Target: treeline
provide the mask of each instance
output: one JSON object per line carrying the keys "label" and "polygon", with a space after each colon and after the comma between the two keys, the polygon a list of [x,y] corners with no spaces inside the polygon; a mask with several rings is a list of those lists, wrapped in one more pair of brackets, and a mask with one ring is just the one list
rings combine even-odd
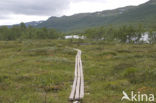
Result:
{"label": "treeline", "polygon": [[53,29],[41,28],[35,28],[31,26],[25,27],[27,26],[23,23],[19,24],[21,25],[12,26],[14,27],[9,28],[6,26],[4,26],[0,27],[0,40],[11,40],[26,39],[54,39],[59,38],[61,37],[61,33],[60,33]]}
{"label": "treeline", "polygon": [[[124,26],[115,27],[111,26],[107,27],[101,27],[91,28],[85,31],[84,34],[87,38],[96,40],[111,41],[115,41],[125,43],[141,43],[146,42],[143,40],[143,36],[145,40],[146,38],[147,40],[145,41],[151,43],[155,43],[156,41],[156,32],[152,29],[146,29],[141,25],[134,26],[130,25],[122,25]],[[146,37],[144,37],[145,35]]]}
{"label": "treeline", "polygon": [[[143,42],[150,43],[156,43],[156,28],[146,29],[141,25],[134,26],[130,25],[122,25],[124,26],[115,27],[111,26],[97,27],[88,29],[83,32],[80,33],[76,32],[75,34],[82,34],[79,36],[84,36],[88,39],[97,40],[107,41],[110,42],[114,41],[124,43],[145,43]],[[0,40],[15,40],[34,39],[53,39],[64,38],[65,35],[74,35],[74,33],[71,34],[67,33],[66,34],[64,33],[59,32],[54,29],[40,28],[35,28],[31,26],[28,26],[28,27],[23,23],[19,24],[21,25],[17,25],[10,28],[6,26],[4,26],[0,27]],[[143,36],[145,40],[147,41],[143,40]],[[144,37],[145,36],[147,37]]]}

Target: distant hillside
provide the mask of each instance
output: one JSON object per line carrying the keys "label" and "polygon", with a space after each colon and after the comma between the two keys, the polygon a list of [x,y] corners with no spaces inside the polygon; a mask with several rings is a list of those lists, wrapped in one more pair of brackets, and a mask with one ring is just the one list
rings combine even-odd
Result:
{"label": "distant hillside", "polygon": [[28,26],[36,26],[42,23],[44,21],[33,21],[31,22],[26,22],[25,25]]}
{"label": "distant hillside", "polygon": [[[33,21],[31,22],[25,22],[24,24],[27,26],[33,26],[34,27],[38,25],[44,21]],[[10,28],[15,25],[21,25],[19,24],[16,24],[12,25],[4,25],[7,26]]]}
{"label": "distant hillside", "polygon": [[54,17],[50,17],[48,20],[41,23],[36,26],[37,27],[41,27],[54,28],[63,31],[69,31],[80,30],[96,26],[111,25],[128,24],[140,23],[148,25],[150,25],[156,22],[156,4],[156,0],[150,0],[148,2],[138,6],[130,6],[116,9],[112,10],[108,10],[99,12],[91,13],[83,13],[77,14],[70,16]]}

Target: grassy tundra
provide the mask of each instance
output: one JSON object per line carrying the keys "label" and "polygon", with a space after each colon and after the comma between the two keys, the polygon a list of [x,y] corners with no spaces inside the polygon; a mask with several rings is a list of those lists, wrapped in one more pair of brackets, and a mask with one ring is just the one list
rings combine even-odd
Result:
{"label": "grassy tundra", "polygon": [[[68,98],[71,90],[71,86],[73,81],[74,75],[74,66],[76,51],[69,48],[77,48],[82,50],[82,58],[84,71],[85,83],[85,92],[84,103],[121,103],[122,92],[123,90],[129,93],[133,90],[136,92],[139,91],[142,93],[156,93],[156,80],[155,82],[156,74],[156,45],[142,44],[124,44],[89,42],[89,45],[83,45],[71,44],[70,41],[64,40],[37,40],[31,41],[1,41],[0,44],[0,103],[68,103]],[[129,103],[126,100],[125,103]]]}

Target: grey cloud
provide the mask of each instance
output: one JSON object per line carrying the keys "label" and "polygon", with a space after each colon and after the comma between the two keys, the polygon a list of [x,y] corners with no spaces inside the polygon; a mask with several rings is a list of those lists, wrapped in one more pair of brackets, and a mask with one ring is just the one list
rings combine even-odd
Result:
{"label": "grey cloud", "polygon": [[46,16],[57,15],[61,14],[62,10],[67,9],[69,5],[70,1],[68,0],[1,0],[0,3],[0,13],[1,17],[2,15],[10,13],[17,14],[34,15],[42,15]]}
{"label": "grey cloud", "polygon": [[4,19],[8,19],[11,18],[6,15],[0,15],[0,19],[2,20]]}
{"label": "grey cloud", "polygon": [[103,3],[109,1],[107,0],[71,0],[69,1],[76,2],[84,2],[82,1],[91,2],[102,2]]}
{"label": "grey cloud", "polygon": [[84,1],[91,2],[104,2],[108,0],[0,0],[0,18],[7,18],[6,14],[7,15],[12,14],[22,14],[27,15],[48,16],[58,16],[62,15],[63,11],[69,8],[70,3],[73,2],[80,2]]}

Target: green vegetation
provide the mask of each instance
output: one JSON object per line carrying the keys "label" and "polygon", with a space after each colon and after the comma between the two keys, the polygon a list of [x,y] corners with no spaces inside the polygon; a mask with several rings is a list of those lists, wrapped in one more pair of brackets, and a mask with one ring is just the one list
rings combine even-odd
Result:
{"label": "green vegetation", "polygon": [[122,26],[118,28],[111,27],[113,26],[108,27],[92,28],[85,31],[84,35],[88,36],[87,37],[87,38],[99,40],[108,41],[118,41],[124,43],[134,43],[143,42],[141,41],[140,40],[145,31],[143,27],[141,25],[139,26],[134,26],[136,27],[130,26],[128,26],[124,25],[126,26]]}
{"label": "green vegetation", "polygon": [[30,27],[32,26],[26,27],[27,26],[23,23],[22,23],[18,26],[19,25],[15,26],[14,26],[10,28],[9,28],[6,26],[4,26],[0,27],[0,40],[17,40],[32,39],[55,39],[61,37],[61,33],[60,33],[53,29],[41,28],[36,28]]}
{"label": "green vegetation", "polygon": [[67,98],[71,89],[70,86],[72,83],[74,68],[74,59],[76,52],[70,49],[65,48],[63,44],[61,41],[55,42],[50,41],[50,40],[41,41],[37,40],[39,41],[14,41],[0,42],[0,97],[0,103],[67,103]]}
{"label": "green vegetation", "polygon": [[[131,7],[121,8],[114,10],[93,13],[79,14],[67,17],[66,16],[58,18],[54,17],[51,18],[45,22],[41,23],[38,27],[46,26],[44,28],[35,28],[31,26],[27,26],[23,23],[10,28],[5,26],[0,27],[0,103],[69,103],[68,98],[70,94],[74,76],[75,58],[76,52],[71,48],[77,48],[82,50],[82,58],[84,71],[85,87],[85,96],[83,100],[84,103],[120,103],[121,101],[123,90],[129,93],[132,91],[149,94],[150,93],[156,93],[156,84],[155,80],[156,76],[156,39],[155,10],[156,12],[155,0],[151,0],[148,2],[136,7]],[[71,39],[65,40],[63,36],[68,35],[74,35],[85,36],[85,39]],[[86,29],[83,32],[61,33],[55,30],[67,31],[71,30],[71,32],[76,30],[78,31],[82,29]],[[141,39],[144,34],[148,34],[148,42],[145,42]],[[46,27],[52,27],[56,29],[47,29]],[[108,24],[113,24],[113,26],[108,26]],[[124,101],[124,103],[129,103],[128,101]],[[127,23],[129,25],[122,25]]]}
{"label": "green vegetation", "polygon": [[[148,43],[152,44],[156,42],[156,29],[151,29],[153,28],[147,29],[145,28],[141,25],[131,26],[133,25],[122,25],[124,26],[115,27],[111,26],[105,27],[107,26],[99,27],[91,28],[86,30],[82,33],[80,34],[85,36],[89,39],[103,42],[107,43],[106,42],[127,43],[136,43],[134,44]],[[147,37],[144,37],[145,36]]]}
{"label": "green vegetation", "polygon": [[[6,41],[13,40],[25,40],[48,39],[63,39],[65,35],[76,35],[83,36],[87,37],[87,39],[99,40],[103,42],[111,42],[128,43],[145,43],[143,42],[150,43],[155,43],[156,39],[156,29],[151,28],[149,29],[144,28],[142,25],[134,25],[136,26],[130,25],[125,25],[117,27],[111,26],[105,26],[92,28],[88,29],[83,32],[79,33],[78,32],[70,33],[60,33],[53,29],[41,28],[36,28],[29,26],[30,27],[26,27],[24,23],[22,23],[18,26],[13,26],[12,28],[4,27],[0,27],[0,40],[8,40]],[[141,40],[145,33],[149,36],[146,39],[146,41]],[[80,42],[84,41],[80,39]],[[72,43],[72,40],[71,41]]]}
{"label": "green vegetation", "polygon": [[68,97],[70,93],[73,80],[74,76],[74,65],[76,52],[70,48],[78,48],[82,50],[82,56],[84,72],[85,80],[85,94],[84,103],[117,103],[121,102],[122,92],[123,90],[129,93],[133,90],[136,92],[140,91],[142,93],[156,93],[156,84],[155,80],[156,76],[156,44],[131,44],[109,43],[104,43],[100,41],[83,41],[83,43],[88,45],[77,45],[76,43],[81,41],[72,40],[76,44],[72,44],[70,40],[27,40],[25,41],[1,41],[0,44],[0,100],[1,103],[68,103]]}

